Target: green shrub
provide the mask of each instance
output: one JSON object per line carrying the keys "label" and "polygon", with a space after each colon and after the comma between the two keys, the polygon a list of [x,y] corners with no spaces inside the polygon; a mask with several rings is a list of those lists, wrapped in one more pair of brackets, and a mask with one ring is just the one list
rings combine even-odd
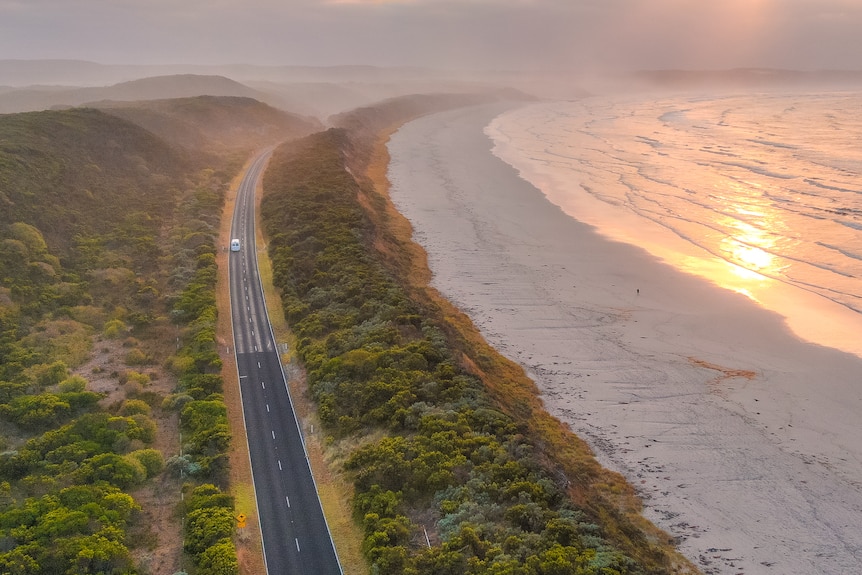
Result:
{"label": "green shrub", "polygon": [[59,383],[58,388],[61,393],[81,392],[85,390],[87,385],[87,380],[80,376],[74,375],[65,379]]}
{"label": "green shrub", "polygon": [[239,567],[236,550],[233,542],[228,538],[220,540],[204,550],[199,556],[198,561],[198,575],[237,575],[239,572]]}
{"label": "green shrub", "polygon": [[118,319],[111,319],[104,324],[103,331],[105,336],[111,339],[118,339],[126,337],[128,333],[128,328],[124,322]]}
{"label": "green shrub", "polygon": [[148,416],[152,414],[152,408],[144,401],[137,399],[128,399],[123,401],[119,410],[119,414],[127,416],[131,415],[140,414]]}
{"label": "green shrub", "polygon": [[43,364],[35,365],[28,370],[31,375],[35,380],[36,384],[42,387],[46,387],[58,384],[69,376],[69,371],[67,365],[62,361],[56,361],[49,364]]}
{"label": "green shrub", "polygon": [[125,356],[124,361],[126,365],[133,366],[145,365],[152,362],[151,358],[139,348],[132,348]]}
{"label": "green shrub", "polygon": [[163,471],[165,467],[165,463],[164,458],[161,452],[155,449],[148,448],[134,451],[127,455],[129,457],[135,459],[144,467],[147,479],[154,477]]}
{"label": "green shrub", "polygon": [[44,430],[57,425],[71,414],[72,408],[68,401],[55,394],[45,393],[38,395],[25,395],[14,397],[8,405],[0,405],[0,413],[9,421],[23,428],[30,430]]}

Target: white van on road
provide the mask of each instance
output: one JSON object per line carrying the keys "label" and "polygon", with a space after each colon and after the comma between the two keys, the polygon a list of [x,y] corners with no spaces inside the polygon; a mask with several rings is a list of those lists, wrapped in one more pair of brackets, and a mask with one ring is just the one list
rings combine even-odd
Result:
{"label": "white van on road", "polygon": [[230,245],[230,249],[235,252],[240,251],[240,240],[238,239],[232,239]]}

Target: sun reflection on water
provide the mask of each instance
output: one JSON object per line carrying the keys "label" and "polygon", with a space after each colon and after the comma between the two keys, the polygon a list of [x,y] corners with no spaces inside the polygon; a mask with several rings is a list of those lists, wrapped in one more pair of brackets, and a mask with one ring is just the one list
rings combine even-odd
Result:
{"label": "sun reflection on water", "polygon": [[792,330],[806,339],[862,355],[858,333],[862,332],[862,294],[858,262],[862,247],[858,216],[862,207],[859,183],[862,153],[853,143],[862,135],[862,117],[858,112],[862,96],[841,94],[791,94],[766,97],[745,95],[701,99],[593,99],[532,107],[511,115],[492,129],[506,137],[495,136],[496,152],[570,216],[591,225],[611,239],[639,246],[672,266],[740,294],[785,317]]}
{"label": "sun reflection on water", "polygon": [[756,301],[761,301],[758,296],[784,274],[789,265],[786,260],[776,255],[778,238],[783,237],[786,227],[780,212],[761,199],[749,197],[755,205],[747,204],[742,205],[726,197],[712,196],[719,204],[719,209],[724,215],[717,219],[716,224],[723,232],[723,237],[719,240],[713,253],[718,261],[711,265],[702,265],[697,272],[719,285],[742,294]]}

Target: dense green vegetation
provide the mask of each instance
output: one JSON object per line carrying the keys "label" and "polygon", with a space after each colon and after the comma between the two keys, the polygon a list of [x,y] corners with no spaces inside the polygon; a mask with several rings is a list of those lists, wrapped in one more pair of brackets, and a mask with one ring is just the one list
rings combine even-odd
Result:
{"label": "dense green vegetation", "polygon": [[220,490],[228,484],[228,451],[231,440],[227,417],[227,409],[222,396],[223,382],[220,374],[222,363],[216,348],[216,330],[217,312],[215,292],[217,275],[215,256],[217,232],[224,199],[220,182],[207,172],[207,184],[186,192],[177,203],[170,245],[174,246],[169,267],[172,271],[168,283],[183,288],[171,299],[173,320],[185,326],[181,337],[182,344],[169,364],[178,378],[177,391],[164,399],[163,407],[179,412],[182,437],[181,454],[167,460],[168,470],[187,480],[185,487],[191,494],[184,507],[184,550],[190,555],[199,575],[229,575],[238,573],[236,550],[232,538],[235,526],[233,500]]}
{"label": "dense green vegetation", "polygon": [[[148,411],[101,404],[103,394],[87,390],[88,379],[70,372],[89,356],[94,334],[113,328],[117,337],[133,326],[144,329],[156,320],[159,290],[159,223],[173,207],[172,194],[191,167],[167,145],[138,127],[89,109],[0,116],[0,202],[5,203],[0,220],[0,319],[3,337],[0,341],[0,409],[4,453],[0,456],[0,480],[5,495],[0,510],[0,571],[15,573],[134,573],[131,545],[145,527],[135,523],[140,507],[127,492],[162,471],[163,454],[148,447],[155,440],[156,426]],[[128,356],[146,362],[146,354],[131,340]]]}
{"label": "dense green vegetation", "polygon": [[375,574],[520,574],[524,575],[654,573],[668,572],[660,560],[642,563],[619,549],[595,508],[573,504],[569,484],[583,478],[566,476],[537,445],[526,426],[503,409],[456,351],[438,312],[418,302],[396,272],[374,247],[379,234],[360,200],[364,193],[345,163],[363,153],[345,129],[332,129],[278,150],[265,177],[262,211],[276,286],[281,290],[286,317],[297,338],[296,351],[307,370],[308,384],[332,441],[354,446],[344,464],[355,485],[354,510],[365,531],[364,550]]}
{"label": "dense green vegetation", "polygon": [[[214,155],[180,149],[126,120],[94,110],[82,109],[0,116],[0,573],[42,574],[83,573],[147,573],[146,568],[136,564],[136,549],[158,547],[158,534],[142,521],[141,506],[130,493],[146,482],[160,481],[166,489],[187,490],[185,549],[199,573],[237,573],[236,554],[224,517],[232,517],[232,501],[220,493],[226,484],[227,448],[230,440],[221,393],[220,362],[215,345],[215,249],[226,183],[239,166],[234,160],[221,173],[205,167]],[[91,390],[90,374],[77,370],[93,353],[94,341],[117,341],[127,370],[111,374],[120,398]],[[173,458],[152,447],[159,432],[157,422],[176,412],[184,438]],[[158,392],[152,380],[157,370],[168,374],[167,392]],[[177,104],[178,113],[193,102]]]}

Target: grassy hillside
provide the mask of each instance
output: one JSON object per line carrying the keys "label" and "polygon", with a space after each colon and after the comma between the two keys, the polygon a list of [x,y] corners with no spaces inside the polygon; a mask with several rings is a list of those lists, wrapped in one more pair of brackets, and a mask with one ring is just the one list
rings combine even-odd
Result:
{"label": "grassy hillside", "polygon": [[262,210],[276,285],[281,289],[285,314],[296,337],[296,353],[307,369],[307,382],[334,450],[343,453],[343,466],[355,487],[354,512],[366,535],[363,548],[375,574],[509,574],[513,575],[683,573],[696,571],[667,546],[667,538],[640,518],[632,490],[621,477],[601,468],[585,445],[542,409],[533,384],[520,370],[487,346],[467,320],[427,286],[423,261],[376,180],[367,178],[380,132],[421,113],[465,103],[463,98],[411,97],[343,116],[339,127],[279,149],[267,173]]}
{"label": "grassy hillside", "polygon": [[191,168],[188,159],[178,154],[164,141],[136,125],[95,110],[82,109],[57,112],[42,112],[0,116],[0,227],[16,222],[24,222],[34,226],[42,232],[52,253],[62,258],[86,259],[85,249],[75,247],[94,235],[105,236],[122,233],[118,228],[135,223],[124,221],[136,211],[151,217],[166,213],[171,207],[168,201],[178,185],[177,179]]}

